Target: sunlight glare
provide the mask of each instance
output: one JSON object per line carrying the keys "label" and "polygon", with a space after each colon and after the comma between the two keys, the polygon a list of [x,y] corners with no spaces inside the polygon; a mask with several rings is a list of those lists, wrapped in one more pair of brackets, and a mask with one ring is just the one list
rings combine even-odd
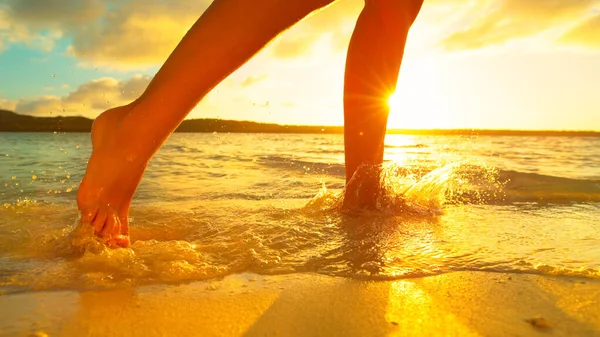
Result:
{"label": "sunlight glare", "polygon": [[387,102],[391,112],[398,109],[399,105],[399,95],[395,92],[388,97],[388,98]]}
{"label": "sunlight glare", "polygon": [[452,123],[449,116],[456,115],[449,112],[448,98],[447,93],[440,88],[439,75],[440,71],[435,64],[428,60],[421,60],[419,61],[407,62],[403,64],[402,73],[399,78],[395,92],[388,99],[388,105],[390,108],[390,112],[388,120],[388,129],[423,129],[448,128]]}

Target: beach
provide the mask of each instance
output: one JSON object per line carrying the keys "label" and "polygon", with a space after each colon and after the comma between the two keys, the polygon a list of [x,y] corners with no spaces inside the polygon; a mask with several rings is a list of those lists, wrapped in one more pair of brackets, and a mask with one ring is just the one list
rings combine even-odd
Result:
{"label": "beach", "polygon": [[598,137],[483,136],[479,137],[388,135],[377,210],[342,209],[344,182],[342,135],[280,134],[174,134],[152,161],[134,198],[130,215],[132,244],[129,248],[109,249],[79,229],[75,194],[91,149],[88,134],[0,133],[1,172],[0,184],[0,335],[13,336],[423,336],[600,336],[600,166],[596,153]]}
{"label": "beach", "polygon": [[539,336],[600,337],[600,46],[600,0],[582,1],[451,0],[447,1],[303,0],[298,1],[76,0],[0,0],[0,289],[0,337],[97,336],[376,336]]}
{"label": "beach", "polygon": [[367,281],[311,274],[268,275],[242,274],[228,276],[223,279],[175,285],[160,285],[100,291],[51,291],[0,296],[0,311],[2,318],[0,334],[16,336],[111,336],[419,336],[600,336],[600,282],[593,280],[491,272],[456,272],[437,276],[391,281]]}

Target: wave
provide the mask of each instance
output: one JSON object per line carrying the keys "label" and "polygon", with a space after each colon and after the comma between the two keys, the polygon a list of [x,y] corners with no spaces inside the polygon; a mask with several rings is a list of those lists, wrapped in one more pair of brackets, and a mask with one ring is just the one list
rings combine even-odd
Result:
{"label": "wave", "polygon": [[[422,164],[410,166],[399,166],[392,162],[383,164],[376,172],[367,173],[363,171],[359,172],[355,181],[353,195],[360,194],[361,179],[367,179],[364,175],[378,175],[382,180],[378,182],[383,198],[390,200],[406,197],[406,193],[410,194],[412,199],[427,199],[426,204],[433,203],[437,209],[443,204],[481,204],[512,205],[522,203],[553,204],[588,202],[600,202],[600,180],[568,178],[513,170],[504,170],[480,163],[466,162],[456,162],[441,166]],[[267,155],[254,160],[258,164],[270,169],[284,170],[288,173],[323,175],[341,179],[345,178],[345,165],[338,163],[329,163],[296,158],[292,156],[276,155]],[[264,195],[251,194],[238,197],[243,199],[256,200],[265,199]],[[328,186],[334,189],[343,189],[343,183]],[[228,199],[229,196],[213,196],[217,199]],[[307,190],[300,193],[305,197]],[[394,208],[389,205],[383,208]],[[295,198],[302,197],[298,194]]]}
{"label": "wave", "polygon": [[[392,280],[441,274],[457,271],[475,271],[521,273],[600,279],[598,260],[585,258],[585,245],[579,253],[570,252],[571,260],[561,254],[561,247],[531,246],[519,252],[509,249],[510,245],[497,246],[496,237],[509,232],[495,225],[496,220],[482,221],[485,225],[499,230],[465,238],[464,226],[479,226],[475,223],[438,222],[435,216],[403,213],[401,217],[386,217],[379,213],[351,215],[328,211],[325,216],[307,211],[307,207],[284,212],[270,207],[251,210],[236,209],[236,213],[225,207],[216,213],[203,215],[169,210],[137,220],[132,228],[133,244],[130,248],[108,249],[94,236],[92,227],[79,226],[77,218],[68,228],[58,224],[43,224],[45,230],[29,233],[15,232],[0,256],[0,291],[7,293],[46,289],[100,289],[160,283],[179,283],[217,278],[236,273],[250,272],[264,275],[309,272],[371,280]],[[56,205],[46,205],[29,212],[60,213]],[[522,236],[534,238],[544,231],[544,226],[523,231]],[[451,235],[452,227],[460,232],[459,236]],[[543,248],[547,255],[534,254]],[[16,213],[14,225],[21,224]],[[514,238],[516,244],[523,238]]]}
{"label": "wave", "polygon": [[[534,173],[498,169],[484,164],[468,162],[457,162],[438,167],[432,165],[422,164],[414,166],[399,166],[390,161],[382,166],[380,174],[389,180],[380,182],[380,187],[389,189],[392,185],[402,185],[393,187],[394,193],[400,193],[412,186],[412,191],[424,187],[431,188],[435,185],[439,188],[443,188],[446,192],[444,203],[448,204],[463,203],[511,204],[532,202],[547,203],[600,202],[600,180],[568,178]],[[265,155],[254,161],[270,169],[277,169],[305,174],[320,174],[341,178],[345,177],[345,166],[340,163],[329,163],[296,158],[292,156],[274,155]],[[422,179],[436,180],[425,185]],[[440,180],[442,175],[448,175],[447,179]],[[420,143],[409,147],[422,147]]]}
{"label": "wave", "polygon": [[428,148],[429,146],[429,145],[418,143],[419,144],[403,145],[391,145],[387,144],[383,147],[388,148],[403,148],[407,149],[418,148]]}
{"label": "wave", "polygon": [[533,173],[528,173],[509,170],[499,172],[499,180],[505,182],[505,202],[528,202],[533,201],[547,203],[576,202],[600,202],[600,180],[577,179],[560,177]]}
{"label": "wave", "polygon": [[423,167],[400,167],[394,164],[374,167],[361,167],[342,191],[338,194],[329,192],[325,188],[308,204],[319,209],[340,208],[360,209],[366,207],[386,212],[399,213],[407,212],[428,213],[441,213],[444,205],[463,204],[496,205],[588,203],[600,202],[600,180],[577,179],[508,170],[499,170],[493,167],[478,164],[464,163],[454,163],[434,169]]}
{"label": "wave", "polygon": [[313,173],[323,174],[342,177],[345,176],[345,168],[344,164],[334,163],[317,162],[305,160],[300,160],[291,156],[267,155],[269,156],[261,156],[256,162],[261,165],[267,166],[269,168],[290,170],[305,173],[309,171]]}
{"label": "wave", "polygon": [[[31,289],[84,289],[158,283],[175,283],[215,278],[241,272],[272,274],[311,272],[364,279],[398,279],[431,275],[462,270],[530,273],[548,275],[600,278],[596,255],[585,253],[597,246],[597,236],[591,233],[589,242],[555,240],[563,247],[547,247],[535,240],[546,231],[550,220],[537,226],[538,217],[532,215],[527,220],[530,226],[516,237],[492,214],[494,207],[464,207],[468,212],[474,209],[478,217],[452,222],[438,216],[448,204],[503,204],[534,200],[548,201],[547,193],[538,192],[563,190],[590,195],[598,194],[598,181],[571,179],[508,170],[504,171],[481,165],[457,163],[434,169],[391,166],[361,168],[342,193],[324,188],[302,208],[284,209],[272,206],[248,207],[246,202],[233,203],[187,212],[172,206],[136,205],[139,216],[132,226],[133,245],[126,249],[107,250],[91,233],[92,227],[81,228],[71,218],[73,209],[65,205],[42,204],[27,200],[0,209],[0,237],[4,244],[0,250],[0,291],[9,292]],[[374,176],[381,192],[375,200],[375,209],[363,210],[360,202]],[[241,191],[225,195],[231,199],[262,200]],[[565,257],[563,246],[577,244],[579,251]],[[504,221],[522,221],[524,214],[516,209],[511,211],[515,216]],[[533,245],[522,245],[522,237],[528,238]],[[496,241],[500,236],[513,241],[506,243]],[[465,232],[467,227],[478,227],[475,231]],[[71,220],[72,226],[65,228],[66,220]],[[524,250],[515,252],[516,245]],[[587,217],[593,220],[595,212]],[[570,238],[566,232],[561,238]]]}

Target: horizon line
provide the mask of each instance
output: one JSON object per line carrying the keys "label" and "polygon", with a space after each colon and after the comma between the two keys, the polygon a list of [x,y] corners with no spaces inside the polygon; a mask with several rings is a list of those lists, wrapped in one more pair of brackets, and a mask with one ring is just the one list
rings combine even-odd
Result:
{"label": "horizon line", "polygon": [[[555,133],[579,133],[596,134],[600,137],[600,130],[548,129],[536,129],[482,128],[459,127],[461,128],[387,128],[386,133],[397,133],[395,134],[406,133],[410,134],[421,132],[440,133],[444,132],[459,133],[477,133],[481,132],[486,133]],[[212,118],[206,117],[204,118],[196,118],[184,119],[180,125],[186,122],[203,121],[215,121],[258,124],[265,126],[270,126],[288,128],[306,128],[323,129],[327,128],[342,129],[337,132],[343,131],[344,125],[328,125],[306,124],[283,124],[272,122],[264,122],[249,120],[225,119],[216,117]],[[77,116],[65,116],[61,115],[51,116],[39,116],[23,114],[8,110],[0,109],[0,112],[6,112],[21,116],[28,118],[53,120],[60,119],[84,119],[91,122],[95,119],[79,115]],[[182,131],[177,132],[195,132],[193,131]],[[205,131],[194,131],[197,132],[207,132]],[[248,132],[252,134],[257,132]],[[313,132],[317,134],[322,132]]]}

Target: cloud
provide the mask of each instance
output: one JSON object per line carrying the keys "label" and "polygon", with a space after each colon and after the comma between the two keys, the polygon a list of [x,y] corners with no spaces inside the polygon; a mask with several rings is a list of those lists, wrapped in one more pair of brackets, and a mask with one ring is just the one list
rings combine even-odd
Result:
{"label": "cloud", "polygon": [[45,39],[65,37],[70,39],[72,43],[68,49],[68,53],[85,64],[110,67],[146,67],[162,63],[194,22],[208,6],[211,0],[175,0],[171,1],[155,0],[113,0],[109,1],[99,0],[8,0],[6,6],[0,10],[4,15],[12,18],[5,24],[0,16],[0,45],[6,47],[7,42],[24,42],[43,32],[55,32]]}
{"label": "cloud", "polygon": [[591,47],[600,48],[600,15],[596,13],[596,15],[583,22],[562,36],[558,41],[566,44],[577,45],[582,45]]}
{"label": "cloud", "polygon": [[530,37],[554,29],[564,29],[575,22],[584,20],[594,4],[598,4],[598,0],[548,0],[538,1],[505,0],[501,1],[481,1],[472,6],[472,10],[462,18],[463,28],[453,32],[441,41],[442,46],[450,50],[475,49],[491,45],[504,43],[516,39]]}
{"label": "cloud", "polygon": [[137,66],[148,66],[162,63],[176,46],[187,31],[208,5],[208,1],[190,1],[178,0],[169,2],[154,0],[150,1],[134,0],[120,6],[106,16],[104,22],[96,24],[73,34],[73,42],[69,51],[73,56],[98,66],[112,66],[116,65]]}
{"label": "cloud", "polygon": [[271,54],[278,58],[293,58],[304,55],[321,39],[325,36],[331,36],[331,46],[336,52],[346,46],[357,18],[363,6],[363,1],[355,0],[342,0],[334,3],[326,8],[311,15],[302,22],[278,38],[271,48]]}
{"label": "cloud", "polygon": [[106,5],[107,1],[97,0],[55,0],[51,1],[45,0],[7,0],[9,14],[18,21],[27,22],[32,26],[43,29],[78,25],[82,25],[98,19],[106,12]]}
{"label": "cloud", "polygon": [[319,35],[308,32],[301,32],[294,35],[293,39],[289,39],[283,38],[277,41],[273,46],[272,50],[272,55],[278,58],[292,58],[300,56],[306,53],[312,46],[316,41]]}
{"label": "cloud", "polygon": [[245,79],[241,84],[242,87],[248,87],[253,85],[264,80],[269,76],[265,74],[261,74],[263,75],[255,76],[250,76]]}
{"label": "cloud", "polygon": [[[448,0],[426,0],[411,33],[416,39],[411,41],[411,47],[416,44],[441,46],[447,50],[477,49],[539,34],[553,29],[564,30],[574,23],[584,20],[589,14],[595,5],[600,5],[599,0]],[[273,56],[284,59],[305,56],[318,41],[326,36],[331,49],[340,52],[346,48],[357,18],[363,6],[363,1],[340,1],[310,17],[277,40],[271,50]],[[430,43],[419,41],[419,38],[429,39]],[[584,40],[577,43],[586,43]]]}
{"label": "cloud", "polygon": [[82,115],[95,117],[99,112],[115,106],[129,103],[135,99],[145,90],[151,79],[149,76],[136,75],[126,80],[119,80],[112,78],[101,78],[92,80],[81,85],[74,91],[62,97],[46,95],[30,100],[19,100],[13,105],[13,109],[19,113],[41,116],[56,115]]}
{"label": "cloud", "polygon": [[33,49],[42,50],[47,52],[53,49],[55,45],[55,41],[62,36],[60,31],[49,27],[42,31],[38,31],[30,26],[14,17],[7,7],[0,4],[0,53],[6,50],[11,44],[20,43],[24,44],[28,47]]}
{"label": "cloud", "polygon": [[[81,61],[83,65],[111,67],[146,67],[161,64],[175,47],[186,32],[210,4],[212,0],[106,0],[5,0],[5,6],[0,5],[0,48],[5,48],[12,43],[43,44],[43,50],[51,50],[55,45],[56,40],[62,37],[70,39],[69,54]],[[329,34],[335,35],[335,41],[348,39],[351,29],[362,6],[362,0],[344,0],[335,3],[324,10],[311,16],[280,38],[270,49],[274,56],[284,58],[296,57],[302,54],[324,35]]]}
{"label": "cloud", "polygon": [[[116,68],[147,68],[161,64],[196,20],[210,4],[211,0],[4,0],[0,6],[0,53],[14,43],[22,43],[32,48],[49,51],[56,47],[58,40],[65,39],[71,43],[66,52],[86,66]],[[575,44],[597,45],[595,33],[590,32],[597,20],[591,20],[588,27],[582,21],[589,17],[593,6],[600,6],[599,0],[427,0],[417,21],[416,31],[437,27],[436,35],[422,35],[449,50],[473,49],[500,44],[516,39],[535,36],[540,33],[554,29],[565,31],[580,23],[581,31],[575,29],[564,36],[560,41]],[[270,56],[281,59],[304,57],[310,51],[321,53],[327,48],[327,52],[342,52],[347,45],[357,18],[363,6],[363,0],[340,0],[323,10],[311,16],[276,39],[267,52]]]}
{"label": "cloud", "polygon": [[17,100],[12,100],[0,99],[0,110],[7,110],[14,111],[17,104]]}

